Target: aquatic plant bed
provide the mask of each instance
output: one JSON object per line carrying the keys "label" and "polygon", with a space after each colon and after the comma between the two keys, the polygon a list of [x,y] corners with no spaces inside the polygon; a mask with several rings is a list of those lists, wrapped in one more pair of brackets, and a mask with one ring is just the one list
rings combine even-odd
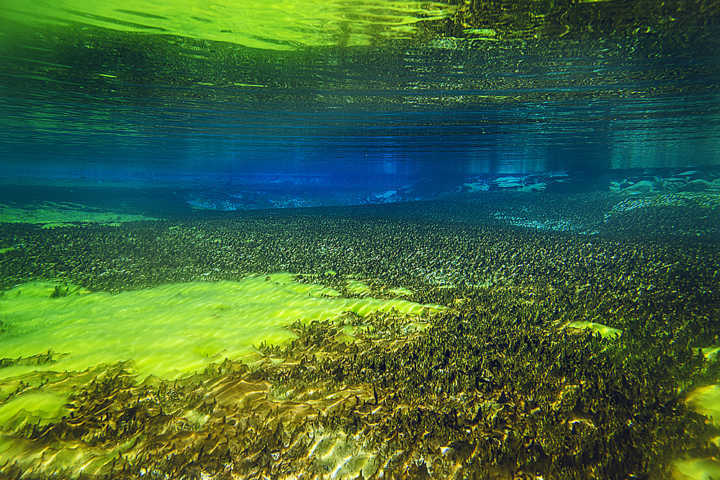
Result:
{"label": "aquatic plant bed", "polygon": [[40,225],[44,228],[54,228],[64,226],[72,226],[73,223],[80,224],[96,223],[113,226],[117,226],[124,222],[148,220],[156,220],[158,219],[137,214],[128,214],[106,211],[71,202],[52,202],[48,201],[33,205],[21,207],[14,207],[0,203],[0,223],[30,223]]}
{"label": "aquatic plant bed", "polygon": [[[714,209],[703,208],[704,216],[687,216],[688,205],[649,206],[604,218],[619,198],[605,196],[574,204],[561,197],[536,198],[545,214],[584,223],[583,233],[525,228],[500,221],[493,213],[532,216],[532,209],[509,196],[503,204],[471,201],[203,215],[114,226],[81,224],[46,229],[26,223],[0,224],[0,478],[77,478],[100,479],[163,478],[533,478],[556,479],[675,478],[698,479],[718,475],[720,450],[717,407],[720,371],[716,347],[720,346],[720,246]],[[693,235],[659,235],[694,217]]]}

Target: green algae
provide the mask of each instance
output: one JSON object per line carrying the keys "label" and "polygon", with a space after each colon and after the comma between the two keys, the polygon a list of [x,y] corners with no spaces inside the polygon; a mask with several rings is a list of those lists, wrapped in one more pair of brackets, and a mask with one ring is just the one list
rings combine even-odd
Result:
{"label": "green algae", "polygon": [[413,295],[414,293],[413,291],[407,288],[402,287],[398,287],[396,288],[388,289],[387,292],[391,295],[401,297],[409,297]]}
{"label": "green algae", "polygon": [[18,248],[14,246],[9,247],[1,248],[0,249],[0,254],[2,254],[17,250],[18,250]]}
{"label": "green algae", "polygon": [[720,384],[713,385],[709,385],[697,388],[688,395],[687,403],[697,411],[712,420],[716,425],[720,426]]}
{"label": "green algae", "polygon": [[567,328],[581,330],[589,330],[600,335],[604,338],[611,339],[616,339],[622,334],[622,330],[614,328],[598,323],[586,321],[574,321],[567,324]]}
{"label": "green algae", "polygon": [[[27,361],[17,361],[0,370],[0,392],[7,394],[17,387],[17,380],[31,376],[37,371],[60,372],[81,372],[101,365],[128,362],[129,371],[140,381],[151,376],[167,379],[174,379],[197,372],[224,358],[251,359],[256,357],[255,345],[262,343],[281,343],[294,337],[287,325],[295,321],[306,323],[318,320],[337,319],[348,312],[363,316],[378,312],[397,312],[409,315],[418,315],[443,308],[399,300],[342,298],[337,291],[324,286],[296,282],[292,274],[281,273],[265,276],[252,276],[238,282],[223,281],[215,283],[199,282],[164,285],[149,289],[112,294],[89,291],[72,285],[61,287],[52,282],[34,282],[21,285],[5,292],[0,301],[5,331],[0,341],[3,357],[20,359],[45,355],[53,361],[41,365]],[[62,414],[61,406],[69,392],[54,392],[48,397],[35,389],[0,404],[0,424],[4,425],[12,418],[16,424],[24,411],[28,417],[54,418]],[[55,295],[59,287],[66,295]],[[48,349],[61,354],[51,356]]]}
{"label": "green algae", "polygon": [[707,347],[702,349],[703,355],[709,360],[713,360],[717,358],[718,357],[718,353],[720,353],[720,346],[716,346],[714,347]]}
{"label": "green algae", "polygon": [[710,458],[702,458],[700,459],[689,459],[676,462],[674,466],[674,478],[677,480],[711,480],[720,478],[720,464],[717,460]]}
{"label": "green algae", "polygon": [[[285,325],[297,320],[304,322],[337,318],[346,311],[363,316],[374,312],[395,310],[404,314],[417,315],[440,307],[422,305],[404,300],[354,299],[340,298],[338,292],[326,287],[295,282],[292,274],[275,274],[267,276],[255,276],[236,282],[168,284],[150,289],[125,292],[115,295],[78,289],[63,297],[51,298],[58,285],[46,282],[34,282],[16,287],[6,292],[0,300],[6,332],[2,339],[4,356],[17,357],[34,355],[51,350],[68,354],[53,365],[53,369],[82,370],[98,364],[133,360],[133,371],[141,376],[155,375],[164,378],[173,378],[204,368],[209,362],[228,357],[248,356],[260,342],[281,342],[292,337]],[[19,366],[14,368],[33,370],[34,366]],[[0,378],[7,377],[6,369],[0,372]]]}
{"label": "green algae", "polygon": [[[347,279],[344,286],[345,292],[351,295],[360,297],[369,296],[379,292],[374,292],[373,288],[364,281],[357,279]],[[394,288],[384,288],[379,290],[380,293],[394,297],[410,297],[415,293],[411,290],[403,287],[396,287]]]}
{"label": "green algae", "polygon": [[347,292],[352,295],[361,296],[370,295],[372,292],[371,288],[365,283],[359,280],[349,279],[346,283],[345,287]]}
{"label": "green algae", "polygon": [[112,226],[118,226],[125,222],[157,220],[157,218],[136,214],[121,213],[96,209],[80,204],[68,202],[43,202],[38,204],[24,207],[14,207],[0,203],[0,223],[28,223],[41,225],[45,228],[53,228],[67,226],[72,226],[77,223],[94,223]]}
{"label": "green algae", "polygon": [[34,423],[45,423],[57,419],[67,412],[64,406],[67,401],[67,396],[51,392],[33,391],[16,397],[4,403],[0,404],[0,425],[3,425],[3,429],[11,428],[15,429],[27,422]]}

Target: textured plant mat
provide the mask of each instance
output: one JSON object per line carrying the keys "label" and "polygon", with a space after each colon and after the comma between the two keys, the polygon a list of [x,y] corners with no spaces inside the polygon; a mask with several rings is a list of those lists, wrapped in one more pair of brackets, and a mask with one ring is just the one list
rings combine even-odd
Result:
{"label": "textured plant mat", "polygon": [[[117,453],[131,454],[125,441],[119,442],[120,435],[115,435],[100,446],[85,433],[67,443],[67,433],[52,435],[50,429],[93,425],[114,432],[125,422],[100,415],[119,392],[107,390],[123,386],[116,408],[132,407],[132,403],[122,403],[145,388],[167,388],[171,379],[175,388],[192,388],[200,395],[187,404],[189,390],[177,399],[185,422],[198,428],[208,422],[213,409],[203,414],[204,398],[218,398],[231,415],[240,419],[251,411],[283,409],[283,403],[267,398],[270,386],[266,380],[249,382],[237,376],[227,379],[223,369],[248,371],[246,364],[225,362],[221,368],[216,363],[228,357],[262,365],[266,357],[257,351],[258,345],[280,344],[295,336],[289,325],[302,330],[304,325],[331,320],[348,326],[338,331],[337,341],[352,342],[357,323],[362,317],[383,312],[410,318],[422,318],[445,309],[438,305],[423,305],[400,299],[346,298],[332,288],[296,280],[291,273],[247,277],[239,282],[201,282],[166,285],[112,295],[58,282],[30,282],[6,291],[0,297],[3,320],[0,341],[4,358],[0,362],[0,422],[3,437],[0,448],[2,463],[23,458],[15,468],[45,476],[60,470],[74,477],[81,473],[113,472]],[[78,389],[99,403],[83,414],[77,412]],[[157,442],[156,432],[142,432],[142,426],[131,438],[136,445],[140,437]],[[296,413],[288,412],[288,420],[281,416],[277,421],[304,420],[305,408]],[[171,401],[158,397],[159,412],[174,408]],[[357,387],[346,395],[368,394]],[[233,411],[237,401],[245,407]],[[317,409],[327,408],[320,400]]]}
{"label": "textured plant mat", "polygon": [[[664,241],[638,224],[643,217],[616,217],[615,228],[591,235],[504,226],[490,217],[498,207],[464,202],[206,216],[182,222],[137,222],[114,227],[98,225],[52,229],[6,223],[0,231],[0,245],[16,247],[0,255],[4,292],[0,300],[0,426],[0,474],[10,478],[84,477],[89,478],[425,478],[710,478],[718,468],[717,388],[720,368],[716,353],[720,345],[717,243],[707,236],[670,236]],[[669,229],[675,215],[650,218]],[[604,207],[590,213],[602,221]]]}

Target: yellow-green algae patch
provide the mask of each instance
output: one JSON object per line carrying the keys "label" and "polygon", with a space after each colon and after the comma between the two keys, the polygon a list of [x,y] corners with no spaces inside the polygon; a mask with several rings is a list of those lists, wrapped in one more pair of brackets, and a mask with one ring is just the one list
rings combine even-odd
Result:
{"label": "yellow-green algae patch", "polygon": [[10,247],[0,248],[0,254],[2,254],[13,251],[17,250],[17,247],[12,246]]}
{"label": "yellow-green algae patch", "polygon": [[[3,358],[14,359],[45,355],[51,350],[52,361],[40,365],[25,361],[8,362],[0,371],[0,425],[8,426],[8,421],[21,422],[21,411],[27,418],[42,419],[56,417],[62,413],[61,405],[70,392],[43,385],[38,372],[51,376],[67,371],[82,372],[101,365],[124,362],[139,381],[152,375],[165,379],[178,378],[201,370],[211,363],[227,358],[246,359],[253,355],[254,346],[262,342],[277,343],[290,339],[293,334],[285,327],[295,321],[307,322],[339,318],[345,312],[353,312],[362,316],[376,312],[396,310],[400,313],[414,315],[442,308],[438,306],[427,306],[403,300],[383,300],[372,298],[342,298],[335,290],[318,285],[295,282],[293,274],[280,273],[267,276],[252,276],[238,282],[199,282],[164,285],[149,289],[112,294],[69,287],[67,296],[52,297],[58,283],[34,282],[18,286],[0,295],[0,318],[5,330],[0,336],[0,350]],[[10,392],[17,391],[23,385],[34,386],[18,393],[10,400]],[[54,388],[48,396],[38,390]]]}
{"label": "yellow-green algae patch", "polygon": [[720,464],[717,460],[710,458],[704,458],[700,459],[690,459],[674,462],[673,478],[676,480],[711,480],[720,478]]}
{"label": "yellow-green algae patch", "polygon": [[714,384],[697,388],[690,393],[687,398],[687,403],[698,412],[710,418],[716,425],[720,425],[720,384]]}
{"label": "yellow-green algae patch", "polygon": [[16,397],[10,400],[0,404],[0,424],[5,429],[15,429],[21,426],[27,422],[36,423],[41,423],[59,418],[66,412],[64,406],[67,401],[66,395],[62,395],[52,392],[45,392],[36,390]]}
{"label": "yellow-green algae patch", "polygon": [[362,296],[371,294],[371,289],[368,285],[361,281],[353,279],[346,280],[346,285],[345,287],[348,293],[353,295]]}
{"label": "yellow-green algae patch", "polygon": [[[348,294],[356,296],[371,296],[373,293],[373,289],[364,281],[356,279],[347,279],[345,282],[345,290]],[[415,293],[411,290],[403,287],[398,287],[394,288],[382,289],[379,292],[384,295],[388,295],[396,297],[410,297]]]}
{"label": "yellow-green algae patch", "polygon": [[622,330],[611,327],[598,323],[586,321],[575,321],[567,324],[567,328],[579,330],[590,330],[608,339],[613,339],[617,338],[622,334]]}
{"label": "yellow-green algae patch", "polygon": [[131,214],[106,211],[71,202],[43,202],[35,205],[23,207],[14,207],[0,203],[0,223],[29,223],[42,225],[47,228],[70,225],[74,223],[96,223],[115,226],[125,222],[149,220],[157,220],[156,218],[135,214]]}
{"label": "yellow-green algae patch", "polygon": [[388,290],[387,292],[392,295],[402,297],[409,297],[413,295],[414,293],[413,291],[407,288],[401,287],[397,287],[399,288],[393,288]]}
{"label": "yellow-green algae patch", "polygon": [[[304,322],[336,318],[348,311],[361,315],[394,309],[403,314],[419,314],[440,306],[425,306],[404,300],[352,299],[339,297],[336,291],[322,286],[294,282],[292,274],[276,274],[268,276],[253,276],[238,282],[200,282],[164,285],[150,289],[112,294],[79,290],[64,297],[50,298],[57,284],[46,282],[36,282],[15,287],[0,297],[0,308],[6,331],[0,339],[4,358],[14,358],[35,355],[52,350],[66,355],[51,366],[53,370],[82,370],[103,363],[133,360],[133,372],[141,376],[154,375],[164,378],[173,378],[204,368],[208,363],[227,357],[237,358],[252,352],[252,346],[264,342],[281,342],[292,336],[285,326],[296,320]],[[34,370],[37,366],[22,366],[0,369],[0,378]]]}
{"label": "yellow-green algae patch", "polygon": [[718,353],[720,353],[720,346],[717,346],[713,347],[707,347],[702,349],[703,354],[707,360],[712,360],[718,357]]}

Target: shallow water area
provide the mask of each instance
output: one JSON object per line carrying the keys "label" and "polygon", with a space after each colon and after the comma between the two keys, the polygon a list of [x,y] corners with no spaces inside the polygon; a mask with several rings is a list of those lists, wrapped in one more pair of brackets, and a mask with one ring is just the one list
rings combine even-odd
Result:
{"label": "shallow water area", "polygon": [[[336,290],[316,285],[296,282],[290,273],[249,277],[238,282],[203,282],[163,285],[149,289],[111,294],[99,292],[93,293],[78,287],[50,282],[37,282],[21,285],[4,292],[0,300],[3,330],[0,342],[4,365],[0,370],[0,390],[6,396],[10,385],[41,373],[81,372],[100,366],[123,362],[137,382],[142,382],[148,375],[170,380],[198,372],[209,364],[228,358],[235,360],[252,360],[256,346],[262,343],[281,344],[295,336],[286,328],[293,322],[309,323],[320,320],[335,320],[347,313],[363,316],[376,312],[396,311],[406,315],[420,315],[443,308],[439,306],[425,306],[403,300],[356,299],[342,298]],[[64,411],[61,407],[70,391],[62,392],[66,397],[43,393],[44,388],[16,397],[0,406],[0,418],[5,425],[16,423],[21,412],[46,419],[56,418]],[[29,362],[21,359],[38,358],[48,354],[47,361]]]}
{"label": "shallow water area", "polygon": [[362,479],[709,480],[720,473],[720,267],[720,2],[709,0],[636,1],[392,0],[174,1],[9,0],[0,11],[0,374],[0,479],[167,480]]}
{"label": "shallow water area", "polygon": [[[467,455],[466,442],[481,442],[501,417],[506,432],[522,428],[543,443],[556,434],[570,442],[588,442],[598,427],[605,407],[573,407],[578,398],[603,398],[591,389],[600,363],[644,373],[647,363],[660,360],[644,336],[665,327],[662,316],[644,318],[633,296],[614,294],[617,285],[648,298],[648,310],[669,301],[685,330],[712,311],[712,303],[690,303],[702,309],[685,311],[689,295],[712,295],[713,272],[697,260],[712,255],[714,230],[702,227],[693,247],[650,249],[618,239],[606,225],[606,211],[619,200],[614,192],[585,198],[485,192],[492,204],[475,199],[329,209],[197,214],[192,223],[132,222],[119,226],[77,225],[44,230],[28,224],[7,224],[5,243],[19,247],[5,252],[1,265],[18,283],[0,295],[2,361],[0,391],[4,458],[26,457],[20,469],[31,468],[40,476],[64,469],[76,476],[82,464],[101,477],[120,468],[145,469],[162,431],[178,430],[175,456],[196,456],[202,436],[183,437],[186,431],[208,431],[221,442],[271,441],[278,423],[288,429],[279,453],[296,470],[326,472],[328,478],[371,477],[400,468],[391,458],[416,466],[416,449],[380,432],[399,428],[413,412],[430,412],[426,428],[436,424],[449,402],[474,428],[437,431],[432,463],[436,471],[457,472]],[[714,417],[714,387],[689,388],[694,384],[671,379],[681,367],[688,377],[713,369],[715,345],[710,337],[694,340],[690,358],[679,352],[652,377],[661,383],[643,391],[642,405],[668,401],[689,387],[686,405],[710,419]],[[597,229],[595,234],[550,231],[503,224],[493,214],[497,209],[542,218],[566,218]],[[526,381],[563,419],[559,433],[540,433],[530,410],[519,414],[507,405],[525,403]],[[665,468],[679,478],[706,478],[716,466],[711,456],[680,455]],[[24,281],[16,274],[47,263],[67,277],[116,292],[92,291],[70,281]],[[710,453],[715,434],[693,416],[694,446]],[[680,288],[668,265],[696,283],[679,298],[665,297],[667,289]],[[651,438],[678,453],[688,434],[661,434]],[[611,220],[640,236],[650,233],[635,229],[637,207]],[[552,250],[559,249],[574,262],[562,275],[546,274],[559,265]],[[628,423],[646,408],[629,403],[615,414]],[[240,275],[237,269],[278,271],[283,265],[311,274],[276,273]],[[254,411],[266,412],[274,428],[251,427]],[[140,401],[144,413],[128,424],[126,405]],[[545,366],[535,367],[524,354],[507,356],[514,347],[524,349]],[[581,199],[575,210],[555,207],[561,198]],[[610,261],[640,273],[628,276],[606,268]],[[610,379],[621,391],[626,382],[618,368]],[[486,358],[500,367],[477,376]],[[685,206],[675,205],[662,217],[666,223]],[[442,253],[427,255],[428,245],[444,245]],[[112,462],[119,451],[128,462],[123,468]],[[444,212],[453,222],[437,222],[437,212]],[[516,337],[524,348],[503,343]],[[700,347],[702,363],[691,360]],[[588,285],[593,275],[604,280]],[[472,441],[457,435],[479,435]],[[167,472],[175,466],[153,466]],[[495,474],[504,467],[487,466]]]}
{"label": "shallow water area", "polygon": [[158,219],[138,214],[122,213],[102,210],[97,208],[90,208],[84,205],[68,202],[57,203],[48,201],[33,205],[15,206],[0,204],[0,223],[25,223],[38,224],[45,228],[51,228],[76,224],[99,224],[117,226],[124,222],[137,221],[157,220]]}

